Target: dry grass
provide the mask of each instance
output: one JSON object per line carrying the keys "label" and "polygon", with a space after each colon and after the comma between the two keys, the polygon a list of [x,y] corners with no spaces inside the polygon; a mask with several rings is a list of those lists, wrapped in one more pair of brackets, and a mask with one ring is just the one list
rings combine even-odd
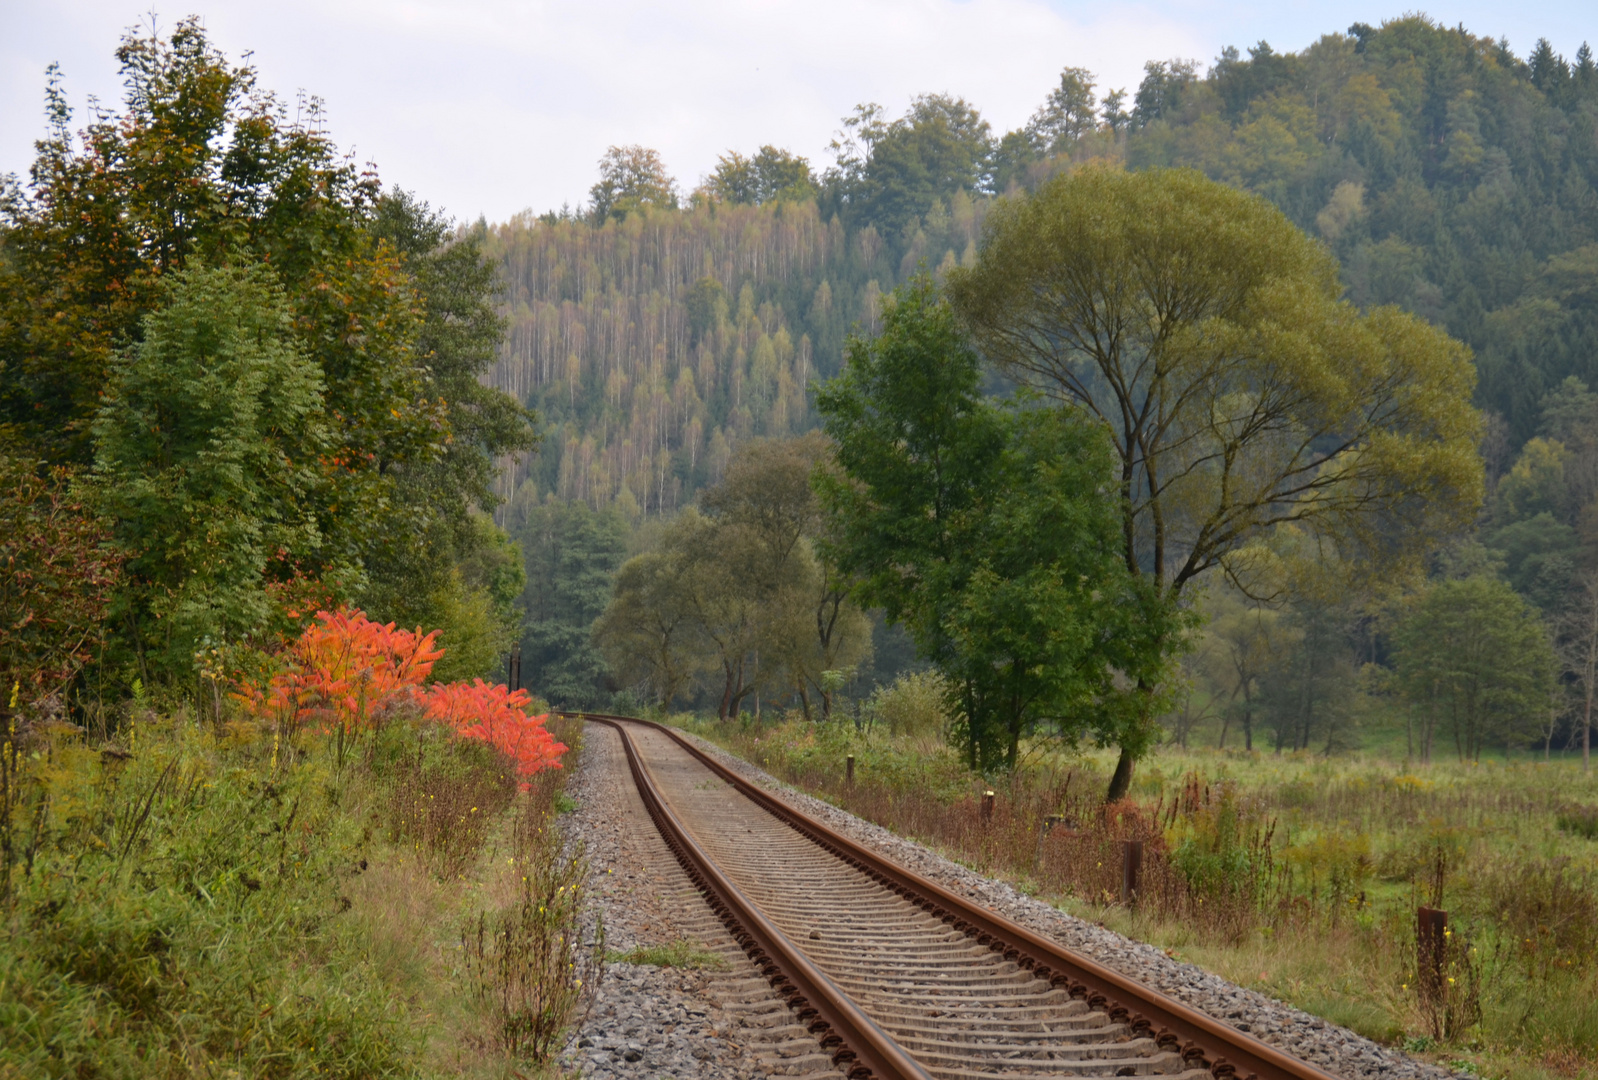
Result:
{"label": "dry grass", "polygon": [[605,958],[603,922],[586,923],[588,866],[581,846],[566,839],[557,824],[564,773],[548,772],[537,775],[512,829],[512,854],[507,863],[511,900],[496,910],[484,910],[466,926],[461,939],[473,999],[489,1021],[495,1045],[506,1054],[547,1063],[559,1049],[565,1032],[599,984]]}

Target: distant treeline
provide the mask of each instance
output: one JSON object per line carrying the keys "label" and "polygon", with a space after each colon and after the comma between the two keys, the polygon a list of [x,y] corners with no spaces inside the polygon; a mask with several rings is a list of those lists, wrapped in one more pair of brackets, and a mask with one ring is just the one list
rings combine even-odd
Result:
{"label": "distant treeline", "polygon": [[1440,325],[1475,349],[1481,374],[1477,403],[1490,413],[1489,472],[1501,473],[1537,428],[1544,396],[1570,375],[1598,383],[1598,197],[1598,76],[1586,45],[1568,62],[1541,41],[1525,60],[1500,43],[1412,16],[1325,36],[1298,53],[1228,49],[1202,74],[1192,60],[1151,61],[1138,88],[1101,94],[1090,71],[1069,68],[1026,126],[1000,135],[963,99],[924,95],[896,120],[868,103],[845,120],[827,170],[774,147],[727,155],[697,189],[683,193],[652,150],[626,146],[607,153],[586,210],[523,216],[485,231],[485,250],[503,265],[510,330],[493,381],[539,411],[548,436],[539,455],[502,479],[505,496],[532,480],[528,496],[551,494],[636,513],[671,513],[717,477],[739,439],[803,432],[816,424],[806,385],[838,371],[849,328],[877,329],[880,299],[923,263],[932,271],[973,260],[990,203],[1092,158],[1123,162],[1128,167],[1185,166],[1265,196],[1339,255],[1349,298],[1362,306],[1394,303]]}

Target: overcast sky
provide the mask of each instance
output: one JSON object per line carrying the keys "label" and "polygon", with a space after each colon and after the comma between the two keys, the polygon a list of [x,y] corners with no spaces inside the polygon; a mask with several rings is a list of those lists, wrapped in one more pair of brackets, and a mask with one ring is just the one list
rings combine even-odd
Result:
{"label": "overcast sky", "polygon": [[[582,203],[606,146],[638,142],[658,149],[686,190],[714,167],[718,154],[773,143],[827,165],[826,144],[852,105],[872,99],[897,114],[917,92],[964,95],[1001,131],[1025,122],[1065,66],[1083,66],[1099,74],[1101,88],[1136,87],[1145,60],[1186,56],[1208,64],[1223,47],[1266,40],[1279,51],[1295,50],[1357,21],[1376,24],[1405,10],[1399,3],[1187,0],[1124,4],[1070,0],[723,0],[531,2],[500,0],[274,0],[273,4],[191,0],[158,13],[163,26],[192,11],[202,16],[213,41],[233,57],[252,50],[262,84],[291,99],[300,89],[325,99],[335,141],[378,167],[386,183],[402,185],[461,219],[501,220],[518,211]],[[123,28],[148,16],[149,2],[0,0],[0,173],[25,174],[43,127],[44,68],[57,60],[78,115],[90,95],[115,103],[121,94],[113,53]],[[1507,40],[1522,57],[1544,35],[1567,57],[1586,39],[1598,40],[1598,8],[1589,0],[1547,0],[1537,4],[1450,0],[1424,7],[1438,21]]]}

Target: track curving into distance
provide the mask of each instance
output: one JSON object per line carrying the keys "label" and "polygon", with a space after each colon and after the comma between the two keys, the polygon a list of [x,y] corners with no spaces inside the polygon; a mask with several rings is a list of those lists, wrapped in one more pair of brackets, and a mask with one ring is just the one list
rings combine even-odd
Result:
{"label": "track curving into distance", "polygon": [[1071,951],[885,859],[754,786],[665,727],[628,717],[572,713],[617,729],[640,795],[666,841],[731,933],[852,1080],[880,1080],[1142,1076],[1163,1075],[1190,1080],[1332,1080],[1331,1075]]}

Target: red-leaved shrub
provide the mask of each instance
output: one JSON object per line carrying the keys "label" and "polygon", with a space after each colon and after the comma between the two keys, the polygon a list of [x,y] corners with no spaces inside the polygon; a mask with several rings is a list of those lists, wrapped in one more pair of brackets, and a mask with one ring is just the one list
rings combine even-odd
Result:
{"label": "red-leaved shrub", "polygon": [[368,730],[382,723],[397,705],[413,703],[422,707],[424,717],[448,725],[458,736],[485,741],[514,759],[523,780],[546,768],[560,767],[560,756],[567,749],[544,729],[545,716],[528,716],[528,693],[482,682],[422,685],[445,650],[435,647],[437,632],[408,631],[372,621],[360,610],[321,611],[285,652],[283,667],[262,686],[244,681],[235,695],[248,712],[293,730],[307,723],[319,724],[325,732],[339,726],[349,731]]}
{"label": "red-leaved shrub", "polygon": [[432,685],[423,695],[427,717],[447,724],[460,736],[485,741],[516,761],[519,775],[527,778],[546,768],[560,768],[560,757],[568,748],[556,741],[544,726],[548,715],[529,716],[526,710],[531,701],[525,690],[510,692],[505,685],[489,685],[478,679],[471,684],[460,682]]}

